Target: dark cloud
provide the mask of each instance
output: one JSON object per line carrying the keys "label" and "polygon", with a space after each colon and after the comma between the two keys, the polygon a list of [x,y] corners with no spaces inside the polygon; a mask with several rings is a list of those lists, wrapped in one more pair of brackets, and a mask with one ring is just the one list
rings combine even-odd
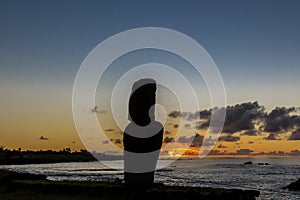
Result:
{"label": "dark cloud", "polygon": [[240,149],[236,151],[236,155],[248,155],[252,153],[253,151],[249,149]]}
{"label": "dark cloud", "polygon": [[235,142],[240,140],[240,137],[236,136],[228,135],[224,136],[221,136],[219,139],[219,141],[231,142]]}
{"label": "dark cloud", "polygon": [[274,109],[268,114],[267,115],[265,119],[264,130],[266,132],[271,132],[275,133],[282,132],[286,132],[291,130],[295,128],[300,126],[300,117],[296,115],[291,115],[289,114],[297,110],[293,107],[289,108],[281,107],[277,107]]}
{"label": "dark cloud", "polygon": [[192,128],[191,127],[191,125],[189,124],[185,124],[185,126],[184,127],[188,129]]}
{"label": "dark cloud", "polygon": [[288,108],[282,107],[277,107],[271,111],[268,115],[267,117],[270,119],[275,119],[282,116],[286,115],[292,112],[296,111],[295,107]]}
{"label": "dark cloud", "polygon": [[216,138],[208,137],[210,138],[205,139],[202,145],[202,146],[209,147],[215,145],[215,143],[219,140]]}
{"label": "dark cloud", "polygon": [[49,138],[42,136],[41,137],[40,135],[39,140],[49,140]]}
{"label": "dark cloud", "polygon": [[221,143],[218,147],[219,148],[227,148],[227,146],[223,146]]}
{"label": "dark cloud", "polygon": [[300,156],[300,151],[298,150],[293,150],[288,154],[291,156]]}
{"label": "dark cloud", "polygon": [[[231,134],[241,131],[253,130],[255,126],[254,127],[255,123],[263,118],[265,114],[265,110],[263,106],[259,105],[258,102],[247,102],[249,103],[238,104],[234,106],[227,106],[226,110],[226,114],[223,131],[221,132]],[[223,108],[214,108],[216,109],[205,110],[200,112],[200,119],[202,119],[202,122],[201,120],[197,122],[196,127],[198,129],[205,129],[209,127],[211,115],[212,111],[216,115],[218,120],[218,115],[223,116],[220,114],[224,113],[225,109]]]}
{"label": "dark cloud", "polygon": [[251,130],[255,128],[254,127],[255,121],[261,119],[265,114],[264,109],[265,108],[257,103],[259,102],[247,102],[249,103],[238,104],[234,106],[228,106],[226,110],[226,117],[223,130],[224,133],[228,133],[232,134],[236,132],[247,130]]}
{"label": "dark cloud", "polygon": [[257,131],[253,129],[249,129],[251,130],[247,130],[242,133],[242,135],[251,136],[257,136]]}
{"label": "dark cloud", "polygon": [[182,143],[191,143],[193,140],[194,136],[189,137],[183,136],[182,136],[178,138],[177,142]]}
{"label": "dark cloud", "polygon": [[[265,113],[264,111],[264,107],[258,104],[258,102],[247,102],[249,103],[238,104],[234,106],[227,106],[226,110],[226,114],[223,132],[226,133],[232,134],[236,132],[242,131],[253,130],[256,122],[257,121],[264,117]],[[178,111],[174,111],[169,114],[169,116],[174,117],[181,117],[187,119],[192,119],[196,121],[195,129],[205,129],[209,127],[211,115],[213,111],[218,120],[218,115],[223,116],[220,114],[224,113],[225,109],[223,108],[215,108],[208,110],[198,111],[194,113],[182,113],[182,114]]]}
{"label": "dark cloud", "polygon": [[208,121],[199,121],[195,123],[195,129],[200,130],[207,129],[209,127],[209,123],[211,122]]}
{"label": "dark cloud", "polygon": [[187,120],[189,121],[200,120],[201,118],[200,117],[200,113],[202,113],[198,111],[194,113],[189,113]]}
{"label": "dark cloud", "polygon": [[206,119],[206,120],[210,119],[211,115],[211,109],[209,110],[205,110],[198,112],[195,113],[195,116],[199,117],[197,116],[200,115],[200,119]]}
{"label": "dark cloud", "polygon": [[164,151],[160,151],[160,156],[164,156],[169,155],[169,151],[167,150],[162,150]]}
{"label": "dark cloud", "polygon": [[104,140],[103,142],[102,140],[102,144],[109,144],[109,140]]}
{"label": "dark cloud", "polygon": [[269,137],[265,137],[266,140],[277,140],[276,137],[277,136],[273,133],[271,133],[267,136]]}
{"label": "dark cloud", "polygon": [[[300,128],[300,116],[294,114],[300,110],[299,108],[292,107],[288,108],[284,107],[277,107],[270,112],[267,112],[264,107],[256,102],[248,102],[246,103],[239,104],[232,106],[226,106],[226,115],[223,129],[222,133],[233,134],[238,132],[242,132],[241,135],[252,136],[258,136],[262,132],[274,133],[277,134],[286,133],[296,129]],[[225,108],[213,108],[213,109],[198,111],[194,113],[188,112],[184,112],[174,111],[169,114],[169,117],[175,118],[180,117],[184,119],[189,120],[194,122],[192,127],[201,130],[207,129],[210,124],[211,114],[213,113],[217,116],[225,111]],[[211,132],[213,132],[213,126],[212,128]],[[295,132],[292,138],[294,138]],[[215,118],[218,120],[218,117]]]}
{"label": "dark cloud", "polygon": [[277,156],[300,156],[300,151],[298,150],[293,150],[290,152],[279,151],[275,151],[263,152],[263,151],[258,153],[254,153],[254,151],[250,149],[240,149],[235,152],[235,153],[224,151],[214,150],[210,151],[208,150],[204,150],[205,155],[206,154],[208,153],[210,155],[232,155],[230,156],[235,155],[260,155]]}
{"label": "dark cloud", "polygon": [[189,146],[194,147],[200,147],[202,145],[204,137],[201,135],[197,133],[196,133],[193,140],[191,145]]}
{"label": "dark cloud", "polygon": [[201,135],[197,133],[194,136],[188,137],[183,136],[179,137],[178,141],[177,139],[177,142],[182,143],[190,143],[190,146],[193,147],[200,147],[202,145],[204,137]]}
{"label": "dark cloud", "polygon": [[122,142],[122,140],[120,139],[116,139],[114,140],[115,144],[121,144]]}
{"label": "dark cloud", "polygon": [[110,141],[115,143],[116,144],[121,144],[122,142],[122,140],[120,139],[110,139]]}
{"label": "dark cloud", "polygon": [[165,134],[171,134],[171,132],[169,131],[165,131]]}
{"label": "dark cloud", "polygon": [[164,143],[167,143],[174,142],[174,138],[170,137],[166,137],[164,140]]}
{"label": "dark cloud", "polygon": [[188,150],[184,152],[183,155],[188,156],[192,156],[199,155],[198,152]]}
{"label": "dark cloud", "polygon": [[169,117],[174,118],[182,117],[180,118],[182,118],[190,121],[202,119],[209,119],[211,114],[211,110],[205,110],[201,111],[196,111],[195,113],[189,112],[182,112],[182,113],[179,111],[172,111],[170,114],[169,112]]}
{"label": "dark cloud", "polygon": [[106,132],[110,132],[115,131],[115,129],[105,129]]}
{"label": "dark cloud", "polygon": [[298,130],[293,131],[290,136],[288,140],[300,140],[300,129],[296,129]]}
{"label": "dark cloud", "polygon": [[97,106],[96,106],[90,110],[92,111],[90,112],[95,113],[104,114],[107,112],[104,110],[99,110]]}
{"label": "dark cloud", "polygon": [[209,153],[209,155],[221,155],[224,153],[222,153],[218,150],[211,150]]}
{"label": "dark cloud", "polygon": [[171,114],[170,112],[168,116],[172,118],[182,117],[181,116],[181,112],[179,111],[172,111]]}

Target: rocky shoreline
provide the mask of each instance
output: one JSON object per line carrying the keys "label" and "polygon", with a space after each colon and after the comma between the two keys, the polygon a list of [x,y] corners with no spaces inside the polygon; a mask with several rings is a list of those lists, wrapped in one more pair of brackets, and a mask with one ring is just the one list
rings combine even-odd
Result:
{"label": "rocky shoreline", "polygon": [[195,187],[168,186],[161,184],[154,184],[148,187],[142,187],[135,185],[127,185],[119,181],[117,182],[90,182],[86,181],[82,182],[67,181],[61,182],[46,180],[46,177],[42,175],[36,175],[25,173],[18,173],[4,170],[0,170],[0,199],[41,199],[45,200],[50,199],[56,200],[57,199],[62,199],[66,200],[71,199],[125,199],[141,199],[145,200],[160,199],[176,199],[180,200],[184,199],[223,200],[255,200],[259,195],[259,191],[250,190],[230,189],[215,188]]}
{"label": "rocky shoreline", "polygon": [[293,182],[286,187],[290,190],[296,191],[300,191],[300,177],[297,181]]}

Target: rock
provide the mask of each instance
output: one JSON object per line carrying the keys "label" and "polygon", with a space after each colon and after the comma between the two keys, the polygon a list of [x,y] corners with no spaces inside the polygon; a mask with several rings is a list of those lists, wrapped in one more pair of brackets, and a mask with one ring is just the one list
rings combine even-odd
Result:
{"label": "rock", "polygon": [[[87,200],[104,199],[116,200],[125,199],[131,199],[135,200],[139,199],[148,200],[184,200],[193,200],[197,199],[206,200],[255,200],[260,195],[260,191],[251,190],[231,189],[199,187],[168,186],[163,184],[159,184],[155,183],[146,187],[143,185],[129,185],[121,182],[81,181],[82,182],[74,181],[50,181],[38,176],[30,174],[22,174],[8,171],[0,170],[0,177],[6,177],[4,181],[0,181],[0,199],[7,199],[63,199],[67,195],[68,199],[83,199]],[[16,198],[25,196],[28,198]]]}
{"label": "rock", "polygon": [[271,165],[268,163],[258,163],[258,165]]}
{"label": "rock", "polygon": [[244,165],[250,165],[254,164],[250,161],[246,162],[245,161]]}
{"label": "rock", "polygon": [[300,177],[297,181],[293,182],[286,187],[290,190],[296,190],[300,191]]}

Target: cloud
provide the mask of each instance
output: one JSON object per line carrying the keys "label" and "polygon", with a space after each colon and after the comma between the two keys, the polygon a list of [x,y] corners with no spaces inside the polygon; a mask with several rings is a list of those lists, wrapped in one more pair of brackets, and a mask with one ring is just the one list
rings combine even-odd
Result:
{"label": "cloud", "polygon": [[195,124],[195,129],[200,130],[207,129],[209,127],[209,123],[211,122],[208,121],[197,121]]}
{"label": "cloud", "polygon": [[[253,130],[255,127],[255,123],[263,118],[265,114],[265,110],[263,106],[259,105],[258,102],[249,102],[245,103],[239,104],[232,106],[227,106],[226,109],[226,115],[223,130],[222,132],[225,133],[231,134],[242,131]],[[208,110],[204,110],[200,112],[200,118],[201,120],[197,122],[196,127],[198,129],[205,129],[209,127],[211,114],[213,111],[215,114],[215,116],[222,115],[220,114],[224,113],[224,108],[216,108]]]}
{"label": "cloud", "polygon": [[252,153],[253,151],[249,149],[240,149],[236,151],[236,154],[239,155],[248,155]]}
{"label": "cloud", "polygon": [[104,110],[98,110],[98,107],[96,106],[90,110],[93,114],[94,113],[105,114],[107,112]]}
{"label": "cloud", "polygon": [[120,139],[110,139],[110,141],[115,143],[116,144],[121,144],[122,142],[122,140]]}
{"label": "cloud", "polygon": [[300,129],[296,129],[298,130],[293,131],[290,136],[288,140],[300,140]]}
{"label": "cloud", "polygon": [[218,140],[218,138],[213,138],[210,136],[209,138],[205,139],[202,145],[202,146],[209,147],[215,145],[215,144]]}
{"label": "cloud", "polygon": [[291,156],[300,156],[300,151],[298,150],[293,150],[288,154]]}
{"label": "cloud", "polygon": [[165,134],[171,134],[171,132],[169,131],[165,131]]}
{"label": "cloud", "polygon": [[191,129],[191,125],[189,124],[185,124],[185,126],[184,127],[188,129]]}
{"label": "cloud", "polygon": [[195,113],[195,117],[196,116],[200,115],[200,119],[206,119],[206,120],[210,119],[211,115],[211,109],[209,110],[205,110],[198,112]]}
{"label": "cloud", "polygon": [[219,139],[219,141],[231,142],[235,142],[240,140],[240,137],[236,136],[228,135],[224,136],[221,136]]}
{"label": "cloud", "polygon": [[219,148],[227,148],[227,146],[223,146],[221,143],[218,147]]}
{"label": "cloud", "polygon": [[172,118],[182,117],[181,116],[181,112],[179,111],[172,111],[171,114],[170,112],[168,116]]}
{"label": "cloud", "polygon": [[[226,114],[223,131],[221,132],[225,133],[232,134],[236,132],[243,131],[254,130],[255,127],[254,124],[266,115],[264,107],[258,104],[258,102],[248,102],[246,103],[238,104],[234,106],[226,106]],[[196,122],[195,129],[208,129],[212,112],[214,112],[217,119],[219,114],[223,113],[225,108],[213,108],[215,109],[204,110],[193,113],[187,113],[189,112],[181,113],[178,111],[174,111],[169,114],[169,116],[175,118],[179,117],[190,120],[192,119]]]}
{"label": "cloud", "polygon": [[105,129],[106,132],[110,132],[115,131],[115,129]]}
{"label": "cloud", "polygon": [[200,147],[202,145],[204,137],[201,135],[197,133],[196,133],[193,140],[191,145],[189,146],[194,147]]}
{"label": "cloud", "polygon": [[209,154],[210,155],[214,155],[218,156],[229,155],[231,156],[236,155],[260,155],[277,156],[300,156],[300,151],[298,150],[293,150],[290,152],[279,151],[275,151],[263,152],[263,151],[258,153],[254,153],[254,151],[250,149],[240,149],[235,152],[227,152],[226,150],[221,152],[222,151],[216,150],[211,150],[213,151],[206,150],[205,149],[203,153],[207,154],[208,152]]}
{"label": "cloud", "polygon": [[183,136],[179,137],[178,141],[177,139],[177,142],[182,143],[191,143],[191,145],[189,146],[194,147],[200,147],[202,145],[204,137],[197,133],[194,136],[188,137]]}
{"label": "cloud", "polygon": [[193,140],[194,136],[189,137],[183,136],[182,136],[178,138],[177,142],[182,143],[191,143]]}
{"label": "cloud", "polygon": [[249,129],[251,130],[247,130],[242,133],[242,135],[251,136],[257,136],[257,131],[253,129]]}
{"label": "cloud", "polygon": [[234,106],[228,106],[226,110],[226,117],[223,130],[224,133],[228,133],[233,134],[233,133],[241,131],[254,129],[254,127],[255,121],[260,119],[264,116],[265,112],[264,111],[264,107],[258,104],[258,102],[248,102],[246,103],[238,104]]}
{"label": "cloud", "polygon": [[[276,134],[285,134],[289,132],[300,128],[300,115],[296,115],[300,109],[293,107],[277,107],[269,112],[266,111],[265,108],[256,101],[254,102],[248,102],[226,107],[226,115],[224,125],[222,132],[231,135],[236,133],[241,132],[241,136],[258,136],[262,132],[275,133],[275,136],[279,136]],[[215,108],[207,110],[197,111],[195,113],[187,112],[174,111],[169,114],[169,117],[174,118],[180,118],[188,120],[193,122],[187,124],[185,128],[194,128],[198,130],[206,130],[210,124],[211,114],[214,113],[218,116],[218,113],[224,112],[225,108]],[[291,135],[291,139],[298,138],[297,132]],[[222,139],[239,139],[235,137],[232,138],[226,137]],[[271,136],[264,139],[270,139],[274,138],[271,134]],[[211,129],[210,132],[214,132]]]}
{"label": "cloud", "polygon": [[267,138],[266,136],[264,139],[269,140],[277,140],[275,134],[274,133],[270,133]]}
{"label": "cloud", "polygon": [[170,137],[166,137],[164,140],[164,143],[167,143],[174,142],[174,138]]}
{"label": "cloud", "polygon": [[102,140],[102,144],[109,144],[109,140],[104,140],[103,142]]}
{"label": "cloud", "polygon": [[209,155],[221,155],[224,153],[222,153],[218,150],[211,150],[209,153]]}
{"label": "cloud", "polygon": [[163,150],[161,151],[160,152],[160,156],[168,156],[169,155],[169,151],[167,150]]}
{"label": "cloud", "polygon": [[299,127],[300,125],[300,117],[296,115],[291,115],[289,114],[297,110],[293,107],[289,108],[281,107],[277,107],[271,111],[266,117],[265,119],[264,130],[266,132],[271,132],[275,133],[282,132],[286,132],[291,130],[295,127]]}
{"label": "cloud", "polygon": [[115,144],[121,144],[122,142],[122,140],[120,139],[116,139],[114,140]]}
{"label": "cloud", "polygon": [[39,140],[49,140],[49,138],[42,136],[40,136]]}

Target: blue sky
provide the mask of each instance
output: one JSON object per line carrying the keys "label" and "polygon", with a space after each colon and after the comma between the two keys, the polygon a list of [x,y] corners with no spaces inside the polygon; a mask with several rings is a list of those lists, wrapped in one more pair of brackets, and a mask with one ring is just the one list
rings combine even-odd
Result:
{"label": "blue sky", "polygon": [[[45,149],[60,149],[67,146],[73,149],[79,149],[83,147],[75,129],[72,113],[72,90],[76,74],[83,60],[94,47],[102,41],[113,35],[126,30],[139,27],[164,27],[179,31],[191,37],[200,43],[212,57],[219,68],[225,84],[228,105],[250,101],[257,101],[271,110],[276,106],[293,106],[300,107],[299,79],[300,69],[300,2],[295,0],[281,1],[276,0],[238,1],[170,1],[121,1],[110,0],[104,1],[38,0],[34,1],[0,0],[0,92],[1,96],[0,111],[0,145],[4,145],[10,148]],[[147,54],[138,53],[116,61],[122,66],[145,61],[150,62],[152,58],[156,61],[164,60],[165,63],[175,66],[182,65],[180,61],[169,55],[154,52]],[[39,141],[40,136],[51,138],[47,141]],[[292,148],[298,147],[296,142],[293,146],[289,144]],[[186,74],[192,74],[187,67]],[[203,81],[199,79],[199,85],[203,85]],[[110,76],[115,76],[112,69]]]}
{"label": "blue sky", "polygon": [[[125,30],[138,27],[153,26],[170,28],[184,33],[198,41],[210,54],[218,66],[224,80],[228,96],[228,103],[233,104],[238,102],[258,100],[262,104],[271,107],[283,105],[288,106],[292,105],[299,106],[298,100],[300,96],[297,91],[300,81],[299,77],[300,67],[300,27],[299,23],[300,15],[299,11],[300,5],[299,1],[164,1],[44,1],[2,1],[0,8],[0,77],[1,85],[7,89],[1,93],[9,97],[7,90],[11,89],[16,92],[34,87],[39,87],[40,92],[47,96],[47,90],[63,90],[66,94],[71,95],[72,86],[77,71],[85,56],[100,42],[112,35]],[[69,101],[69,98],[61,101]]]}

